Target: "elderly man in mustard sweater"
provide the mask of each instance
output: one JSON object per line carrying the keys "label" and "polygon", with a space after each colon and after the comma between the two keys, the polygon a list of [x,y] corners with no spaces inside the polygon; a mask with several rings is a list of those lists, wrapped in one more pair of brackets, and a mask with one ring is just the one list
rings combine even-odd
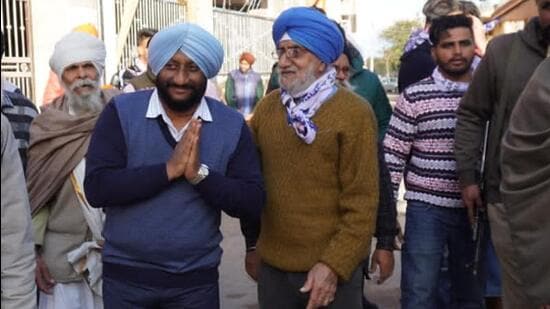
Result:
{"label": "elderly man in mustard sweater", "polygon": [[299,7],[285,10],[273,24],[273,37],[277,50],[281,89],[272,92],[262,100],[256,108],[251,124],[261,156],[267,196],[267,201],[262,216],[262,225],[257,247],[261,259],[258,282],[258,295],[261,308],[314,308],[325,306],[332,308],[362,308],[362,278],[361,263],[365,259],[374,228],[378,198],[377,133],[376,119],[369,105],[353,93],[337,86],[335,69],[331,65],[343,51],[344,41],[339,29],[322,13],[312,8]]}

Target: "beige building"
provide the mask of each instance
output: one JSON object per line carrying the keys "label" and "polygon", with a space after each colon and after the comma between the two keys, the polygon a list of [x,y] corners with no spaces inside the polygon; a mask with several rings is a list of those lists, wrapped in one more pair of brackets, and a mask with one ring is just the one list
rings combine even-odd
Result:
{"label": "beige building", "polygon": [[511,33],[523,29],[528,20],[538,15],[538,13],[535,1],[531,0],[508,0],[500,4],[494,11],[490,17],[490,21],[498,18],[499,22],[495,29],[490,34],[494,36],[505,33]]}

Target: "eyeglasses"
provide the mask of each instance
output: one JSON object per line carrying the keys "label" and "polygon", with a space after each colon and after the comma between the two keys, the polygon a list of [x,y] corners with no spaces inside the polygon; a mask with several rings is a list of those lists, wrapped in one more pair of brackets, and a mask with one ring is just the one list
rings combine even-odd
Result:
{"label": "eyeglasses", "polygon": [[277,60],[281,58],[283,54],[289,59],[295,59],[300,57],[305,51],[306,50],[302,47],[298,46],[290,46],[292,47],[284,48],[277,48],[276,51],[272,52],[272,57]]}

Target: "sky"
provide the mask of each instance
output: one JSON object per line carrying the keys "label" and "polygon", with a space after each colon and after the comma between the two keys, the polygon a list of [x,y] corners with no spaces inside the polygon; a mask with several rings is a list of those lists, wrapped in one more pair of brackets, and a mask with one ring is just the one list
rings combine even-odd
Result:
{"label": "sky", "polygon": [[[358,32],[351,37],[359,46],[364,57],[367,58],[373,56],[381,56],[384,48],[384,42],[379,37],[380,33],[386,28],[399,20],[418,19],[422,24],[424,21],[424,16],[422,13],[422,8],[426,0],[356,0],[357,22],[357,26]],[[483,3],[492,5],[500,2],[503,0],[474,0],[473,2],[479,5]]]}
{"label": "sky", "polygon": [[426,0],[361,0],[357,2],[357,26],[358,32],[351,37],[359,46],[365,58],[375,55],[379,56],[382,54],[384,43],[379,37],[381,31],[399,20],[416,19],[423,21],[422,8]]}

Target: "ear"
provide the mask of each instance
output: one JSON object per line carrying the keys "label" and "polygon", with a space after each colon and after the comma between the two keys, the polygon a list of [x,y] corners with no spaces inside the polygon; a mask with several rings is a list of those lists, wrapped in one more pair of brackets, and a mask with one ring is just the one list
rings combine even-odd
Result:
{"label": "ear", "polygon": [[431,56],[435,63],[436,61],[437,63],[436,59],[437,60],[435,52],[435,47],[431,47]]}
{"label": "ear", "polygon": [[320,76],[321,75],[325,72],[327,68],[327,64],[323,62],[321,62],[318,68],[318,72]]}

